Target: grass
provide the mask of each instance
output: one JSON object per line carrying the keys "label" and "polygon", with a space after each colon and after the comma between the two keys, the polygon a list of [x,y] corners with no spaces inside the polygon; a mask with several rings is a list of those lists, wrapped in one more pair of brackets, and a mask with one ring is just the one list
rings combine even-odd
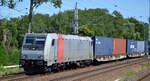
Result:
{"label": "grass", "polygon": [[146,63],[148,64],[143,64],[141,65],[141,69],[137,70],[138,71],[132,70],[128,71],[126,76],[124,77],[120,80],[118,81],[123,81],[127,80],[132,77],[134,77],[137,73],[138,75],[138,72],[142,71],[142,70],[150,68],[150,63]]}
{"label": "grass", "polygon": [[129,70],[131,71],[128,71],[126,76],[119,80],[120,81],[124,81],[130,78],[135,76],[138,72],[133,70]]}
{"label": "grass", "polygon": [[142,67],[143,69],[147,69],[150,68],[150,63],[146,64],[143,64]]}
{"label": "grass", "polygon": [[19,68],[9,68],[7,69],[0,67],[0,76],[6,76],[10,74],[21,73],[19,72],[24,72],[24,70],[23,69],[18,67]]}

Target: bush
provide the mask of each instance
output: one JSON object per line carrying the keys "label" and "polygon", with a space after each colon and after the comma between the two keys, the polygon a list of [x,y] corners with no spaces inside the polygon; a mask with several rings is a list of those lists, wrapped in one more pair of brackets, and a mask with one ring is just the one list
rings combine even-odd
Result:
{"label": "bush", "polygon": [[16,48],[12,48],[9,50],[4,49],[1,45],[0,48],[0,66],[14,65],[18,65],[19,64],[19,60],[20,54],[21,53],[20,50],[19,50]]}
{"label": "bush", "polygon": [[20,54],[21,54],[20,50],[19,50],[15,48],[11,49],[8,53],[8,60],[7,65],[18,65],[19,63]]}
{"label": "bush", "polygon": [[8,55],[5,49],[1,46],[0,47],[0,66],[5,66],[3,65],[7,64],[8,59]]}
{"label": "bush", "polygon": [[24,72],[23,68],[11,68],[5,69],[1,67],[3,66],[0,66],[0,76],[5,76],[11,74],[19,73]]}

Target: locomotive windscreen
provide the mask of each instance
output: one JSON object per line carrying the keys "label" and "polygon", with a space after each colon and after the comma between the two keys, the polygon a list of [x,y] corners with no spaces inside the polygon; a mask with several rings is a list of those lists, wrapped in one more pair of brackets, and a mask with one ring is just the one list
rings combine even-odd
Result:
{"label": "locomotive windscreen", "polygon": [[27,37],[25,43],[27,45],[33,45],[34,39],[34,37]]}
{"label": "locomotive windscreen", "polygon": [[23,49],[26,50],[43,50],[44,48],[46,37],[44,36],[27,36],[25,40],[25,42],[23,46]]}

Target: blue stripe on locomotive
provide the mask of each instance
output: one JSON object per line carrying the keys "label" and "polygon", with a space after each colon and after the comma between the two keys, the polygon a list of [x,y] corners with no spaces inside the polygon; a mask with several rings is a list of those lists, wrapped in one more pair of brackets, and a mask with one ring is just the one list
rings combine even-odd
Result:
{"label": "blue stripe on locomotive", "polygon": [[137,41],[133,40],[127,40],[127,54],[132,54],[137,53]]}
{"label": "blue stripe on locomotive", "polygon": [[112,38],[100,37],[94,37],[93,40],[94,45],[93,43],[94,47],[93,46],[94,51],[93,49],[94,52],[94,55],[97,56],[111,55],[112,55],[113,43],[113,42]]}

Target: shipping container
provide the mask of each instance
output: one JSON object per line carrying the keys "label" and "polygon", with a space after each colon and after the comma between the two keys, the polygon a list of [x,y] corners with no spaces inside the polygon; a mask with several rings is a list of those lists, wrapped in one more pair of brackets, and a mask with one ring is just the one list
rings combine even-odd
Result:
{"label": "shipping container", "polygon": [[145,42],[143,41],[137,41],[137,52],[139,53],[143,53],[145,49]]}
{"label": "shipping container", "polygon": [[122,54],[126,54],[126,39],[122,39],[114,38],[113,41],[113,54],[116,55]]}
{"label": "shipping container", "polygon": [[137,53],[137,41],[133,40],[127,40],[127,54],[132,54]]}
{"label": "shipping container", "polygon": [[112,55],[113,42],[112,38],[100,37],[94,37],[93,40],[94,46],[93,44],[94,48],[93,46],[94,54],[96,56],[103,56]]}

